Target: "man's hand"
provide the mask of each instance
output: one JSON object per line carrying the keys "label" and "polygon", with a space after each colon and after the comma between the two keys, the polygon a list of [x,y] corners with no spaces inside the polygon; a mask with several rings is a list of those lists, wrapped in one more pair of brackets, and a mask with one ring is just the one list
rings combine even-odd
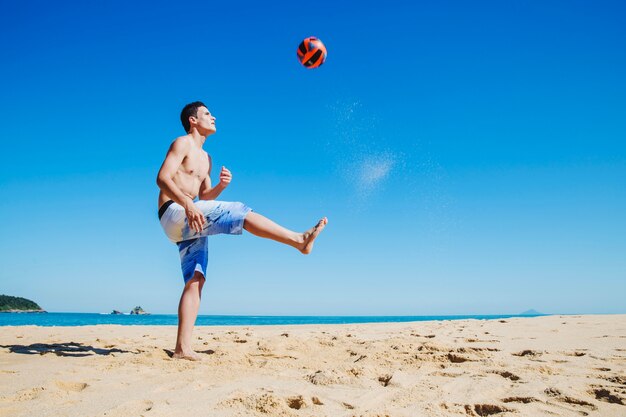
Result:
{"label": "man's hand", "polygon": [[231,173],[226,167],[222,166],[222,167],[219,178],[220,178],[220,183],[223,188],[226,188],[230,183],[232,179],[232,175]]}
{"label": "man's hand", "polygon": [[186,217],[187,215],[188,223],[189,227],[197,233],[201,232],[206,221],[206,220],[203,214],[195,205],[191,200],[185,207]]}

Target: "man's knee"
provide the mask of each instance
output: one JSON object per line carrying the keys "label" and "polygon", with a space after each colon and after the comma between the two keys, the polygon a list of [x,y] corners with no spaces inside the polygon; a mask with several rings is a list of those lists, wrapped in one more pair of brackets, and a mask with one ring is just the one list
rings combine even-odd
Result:
{"label": "man's knee", "polygon": [[185,290],[194,288],[197,288],[200,292],[206,280],[204,276],[201,272],[196,271],[191,279],[189,279],[185,285]]}

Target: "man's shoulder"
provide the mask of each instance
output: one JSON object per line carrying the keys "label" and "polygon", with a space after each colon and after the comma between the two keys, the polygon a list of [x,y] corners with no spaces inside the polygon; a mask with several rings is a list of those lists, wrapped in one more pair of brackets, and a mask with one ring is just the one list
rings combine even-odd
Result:
{"label": "man's shoulder", "polygon": [[191,140],[190,135],[183,135],[185,136],[180,136],[174,139],[171,144],[171,148],[180,151],[188,151],[191,145]]}
{"label": "man's shoulder", "polygon": [[189,144],[191,141],[191,135],[187,134],[187,135],[180,136],[174,139],[172,143],[174,143],[181,142]]}

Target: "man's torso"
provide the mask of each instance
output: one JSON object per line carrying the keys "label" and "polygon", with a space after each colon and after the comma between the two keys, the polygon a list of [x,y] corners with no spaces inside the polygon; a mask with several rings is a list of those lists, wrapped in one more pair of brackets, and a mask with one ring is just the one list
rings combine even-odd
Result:
{"label": "man's torso", "polygon": [[[208,155],[202,148],[198,146],[189,138],[185,137],[177,140],[190,140],[191,144],[189,150],[182,161],[175,174],[173,180],[176,185],[181,191],[192,199],[198,196],[201,184],[206,179],[209,174],[210,164],[210,160]],[[162,189],[159,195],[158,208],[172,198],[166,194]]]}

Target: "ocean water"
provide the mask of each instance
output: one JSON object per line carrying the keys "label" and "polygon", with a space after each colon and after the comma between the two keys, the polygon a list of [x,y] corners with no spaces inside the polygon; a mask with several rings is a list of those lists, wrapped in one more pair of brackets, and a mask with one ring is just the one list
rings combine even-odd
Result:
{"label": "ocean water", "polygon": [[[536,315],[469,315],[447,316],[236,316],[214,315],[199,315],[196,322],[196,326],[278,325],[323,324],[381,323],[386,322],[400,322],[471,319],[485,320],[502,319],[517,317],[536,317]],[[0,326],[15,326],[26,325],[49,326],[72,326],[113,324],[118,325],[177,325],[177,315],[119,315],[88,313],[0,313]]]}

